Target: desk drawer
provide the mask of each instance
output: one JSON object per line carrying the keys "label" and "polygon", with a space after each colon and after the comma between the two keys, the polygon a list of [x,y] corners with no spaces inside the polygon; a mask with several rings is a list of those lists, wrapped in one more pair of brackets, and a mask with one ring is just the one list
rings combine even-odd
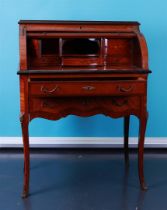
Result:
{"label": "desk drawer", "polygon": [[30,99],[29,108],[29,113],[30,111],[31,118],[39,117],[43,117],[47,119],[60,119],[58,118],[64,117],[70,114],[86,117],[87,116],[91,116],[97,114],[102,114],[113,117],[120,117],[125,116],[130,114],[134,114],[138,115],[140,108],[141,101],[141,97],[139,96],[109,96],[101,97],[99,96],[95,97],[91,97],[87,96],[89,97],[33,97]]}
{"label": "desk drawer", "polygon": [[51,82],[43,81],[45,82],[38,81],[34,81],[29,83],[30,92],[31,96],[49,97],[58,96],[98,96],[103,95],[101,96],[118,95],[137,95],[144,94],[146,90],[146,83],[143,81],[90,81],[73,81],[69,82],[63,81],[49,81]]}

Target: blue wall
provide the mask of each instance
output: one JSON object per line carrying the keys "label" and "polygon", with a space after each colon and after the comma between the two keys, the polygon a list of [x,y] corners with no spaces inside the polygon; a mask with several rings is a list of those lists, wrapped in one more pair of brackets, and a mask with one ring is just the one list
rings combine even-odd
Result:
{"label": "blue wall", "polygon": [[[148,107],[150,115],[148,123],[147,136],[167,136],[167,11],[166,13],[167,4],[166,0],[117,0],[41,0],[0,0],[0,24],[1,28],[0,33],[0,136],[21,136],[19,117],[19,85],[17,73],[19,61],[18,48],[18,20],[23,19],[57,19],[76,20],[135,20],[141,23],[141,29],[145,36],[148,44],[149,52],[149,60],[150,68],[153,72],[149,79],[148,96]],[[122,136],[122,119],[115,120],[99,115],[88,118],[81,118],[73,116],[68,117],[55,122],[42,119],[33,120],[30,126],[30,135],[33,136]],[[132,118],[131,135],[137,136],[138,120],[134,117]]]}

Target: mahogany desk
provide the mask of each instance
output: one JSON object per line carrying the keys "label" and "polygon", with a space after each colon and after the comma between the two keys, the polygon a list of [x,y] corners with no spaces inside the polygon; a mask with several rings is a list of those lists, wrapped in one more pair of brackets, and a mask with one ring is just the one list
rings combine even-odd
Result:
{"label": "mahogany desk", "polygon": [[24,182],[23,197],[28,196],[29,186],[29,166],[30,162],[29,153],[29,141],[28,126],[30,121],[35,118],[40,117],[52,120],[57,120],[71,114],[86,117],[101,113],[114,118],[124,117],[124,138],[125,160],[128,161],[128,149],[129,121],[130,115],[134,115],[138,117],[140,122],[138,151],[138,158],[139,178],[141,187],[144,191],[146,187],[144,180],[143,163],[143,156],[145,132],[148,115],[147,108],[147,78],[150,71],[148,67],[148,57],[146,41],[140,31],[138,22],[84,21],[35,21],[23,20],[19,21],[20,39],[20,69],[18,73],[20,77],[20,98],[21,114],[20,119],[22,127],[24,150]]}

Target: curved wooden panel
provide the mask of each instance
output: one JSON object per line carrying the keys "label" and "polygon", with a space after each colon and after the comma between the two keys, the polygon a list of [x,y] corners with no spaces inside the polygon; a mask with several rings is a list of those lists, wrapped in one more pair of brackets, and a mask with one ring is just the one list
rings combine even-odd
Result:
{"label": "curved wooden panel", "polygon": [[139,41],[139,45],[141,50],[141,54],[142,58],[141,57],[142,63],[142,68],[147,70],[148,68],[148,50],[146,41],[144,35],[141,33],[137,33],[137,36]]}

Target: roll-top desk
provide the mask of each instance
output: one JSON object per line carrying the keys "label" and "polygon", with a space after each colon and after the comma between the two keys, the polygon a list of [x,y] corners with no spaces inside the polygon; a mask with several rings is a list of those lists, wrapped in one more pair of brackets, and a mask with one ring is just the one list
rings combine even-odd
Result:
{"label": "roll-top desk", "polygon": [[146,189],[143,170],[143,157],[145,130],[148,116],[147,107],[147,78],[150,71],[148,67],[148,57],[146,41],[140,31],[138,22],[85,21],[32,21],[24,20],[19,22],[20,38],[20,69],[18,73],[20,77],[20,106],[21,112],[20,119],[22,127],[24,150],[24,180],[23,197],[28,196],[29,186],[29,141],[28,126],[30,121],[35,118],[40,117],[52,120],[57,120],[71,114],[85,117],[97,114],[103,114],[115,118],[124,117],[124,142],[125,156],[126,164],[128,161],[128,147],[129,125],[130,114],[138,117],[140,122],[138,152],[138,167],[140,184],[142,189]]}

